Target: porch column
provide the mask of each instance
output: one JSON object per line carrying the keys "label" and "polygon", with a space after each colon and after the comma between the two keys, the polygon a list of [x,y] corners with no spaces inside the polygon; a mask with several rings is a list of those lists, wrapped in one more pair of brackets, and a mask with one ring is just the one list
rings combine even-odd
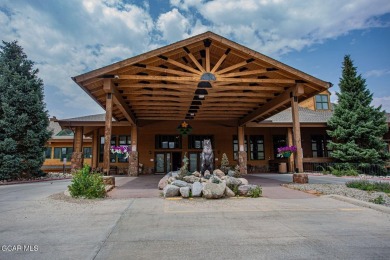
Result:
{"label": "porch column", "polygon": [[245,150],[245,143],[244,139],[245,139],[244,131],[244,127],[238,127],[238,143],[239,147],[238,158],[238,164],[240,168],[240,173],[243,174],[247,174],[247,153]]}
{"label": "porch column", "polygon": [[112,93],[106,93],[106,106],[105,127],[105,132],[103,162],[103,173],[107,175],[109,174],[110,166],[110,153],[112,125],[112,110],[113,104],[112,97]]}
{"label": "porch column", "polygon": [[98,132],[99,134],[98,129],[96,129],[93,131],[92,144],[92,159],[91,164],[92,169],[96,169],[98,166],[98,137],[99,139]]}
{"label": "porch column", "polygon": [[294,94],[291,98],[292,117],[293,121],[293,131],[294,143],[297,149],[296,155],[295,158],[295,163],[296,171],[300,173],[304,172],[303,171],[303,158],[301,140],[300,122],[299,120],[298,101],[298,97]]}
{"label": "porch column", "polygon": [[[293,146],[293,131],[291,127],[287,128],[287,145],[289,146]],[[289,172],[294,172],[294,154],[290,154],[292,155],[288,158],[288,166]]]}
{"label": "porch column", "polygon": [[138,176],[138,167],[139,163],[138,158],[137,139],[137,127],[136,125],[132,125],[131,130],[131,150],[129,153],[129,175],[132,176]]}
{"label": "porch column", "polygon": [[83,127],[78,125],[75,129],[75,131],[73,143],[73,148],[74,148],[71,159],[71,172],[75,172],[77,169],[81,169],[83,166]]}

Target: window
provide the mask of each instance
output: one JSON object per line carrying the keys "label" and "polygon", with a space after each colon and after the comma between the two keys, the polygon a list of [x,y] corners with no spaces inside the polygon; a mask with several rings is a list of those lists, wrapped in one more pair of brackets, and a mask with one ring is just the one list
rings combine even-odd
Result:
{"label": "window", "polygon": [[[112,135],[111,138],[110,145],[113,146],[121,146],[125,145],[130,146],[131,144],[131,137],[128,135],[122,135],[116,136],[118,135]],[[104,152],[104,144],[105,138],[104,136],[100,136],[99,155],[99,162],[103,162]],[[128,162],[128,158],[126,158],[126,159],[115,154],[110,153],[110,161],[111,163],[122,162]]]}
{"label": "window", "polygon": [[250,160],[263,160],[265,159],[264,146],[264,137],[261,135],[253,135],[249,137],[250,145]]}
{"label": "window", "polygon": [[312,136],[311,137],[312,155],[314,158],[319,157],[330,157],[332,150],[331,151],[328,147],[328,144],[330,140],[330,137],[326,135],[314,135]]}
{"label": "window", "polygon": [[[233,158],[234,160],[238,160],[238,156],[239,148],[237,135],[234,135],[233,138]],[[248,149],[247,140],[247,136],[245,136],[244,139],[244,149],[247,153]]]}
{"label": "window", "polygon": [[181,139],[181,135],[156,135],[155,138],[155,148],[158,149],[180,149],[182,148]]}
{"label": "window", "polygon": [[54,159],[60,159],[61,161],[65,158],[67,158],[67,160],[70,160],[73,152],[73,148],[71,147],[55,147],[54,150]]}
{"label": "window", "polygon": [[92,148],[90,147],[84,147],[83,150],[84,158],[92,158]]}
{"label": "window", "polygon": [[276,160],[278,152],[278,148],[287,146],[287,139],[285,135],[274,135],[273,138],[273,147],[274,157]]}
{"label": "window", "polygon": [[328,95],[318,95],[315,97],[316,101],[316,109],[319,110],[325,110],[329,109],[328,100]]}
{"label": "window", "polygon": [[51,158],[51,154],[52,148],[50,147],[46,147],[44,154],[44,158],[46,159],[50,159]]}
{"label": "window", "polygon": [[203,149],[203,140],[208,139],[212,140],[211,141],[212,147],[214,147],[213,136],[211,135],[189,135],[188,138],[188,148],[191,149]]}

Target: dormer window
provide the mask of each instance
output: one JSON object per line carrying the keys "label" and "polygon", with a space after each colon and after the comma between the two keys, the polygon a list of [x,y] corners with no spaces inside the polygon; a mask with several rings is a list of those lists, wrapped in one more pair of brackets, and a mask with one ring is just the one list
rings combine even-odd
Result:
{"label": "dormer window", "polygon": [[329,108],[329,96],[327,95],[317,95],[315,96],[316,104],[316,109],[319,110],[328,110]]}

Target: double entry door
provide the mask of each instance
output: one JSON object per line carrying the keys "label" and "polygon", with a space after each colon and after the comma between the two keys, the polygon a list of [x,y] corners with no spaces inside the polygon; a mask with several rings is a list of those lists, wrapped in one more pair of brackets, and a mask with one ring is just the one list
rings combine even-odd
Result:
{"label": "double entry door", "polygon": [[180,152],[156,152],[155,155],[155,172],[158,173],[167,173],[171,171],[175,171],[179,170],[182,164],[182,153]]}

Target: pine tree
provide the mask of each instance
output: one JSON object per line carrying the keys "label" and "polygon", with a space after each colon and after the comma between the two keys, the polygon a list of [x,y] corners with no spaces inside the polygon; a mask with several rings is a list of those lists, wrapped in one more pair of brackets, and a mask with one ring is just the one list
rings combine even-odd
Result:
{"label": "pine tree", "polygon": [[221,170],[226,174],[229,169],[229,161],[227,156],[226,153],[223,153],[221,161]]}
{"label": "pine tree", "polygon": [[39,70],[33,68],[34,63],[26,58],[28,57],[16,41],[9,43],[3,41],[3,46],[0,46],[0,99],[1,103],[0,110],[0,179],[7,179],[40,174],[40,169],[44,160],[43,153],[45,149],[44,145],[50,137],[51,133],[47,129],[49,123],[48,116],[43,99],[43,82],[37,75]]}
{"label": "pine tree", "polygon": [[386,144],[383,139],[383,135],[388,131],[388,126],[386,122],[385,112],[381,110],[381,106],[375,108],[371,105],[372,99],[372,95],[366,87],[365,79],[361,75],[357,75],[357,71],[349,55],[345,55],[343,63],[342,76],[339,83],[340,93],[335,93],[338,97],[338,103],[335,107],[333,116],[328,122],[328,135],[333,138],[328,147],[333,150],[331,156],[339,162],[346,163],[356,163],[360,165],[375,164],[383,165],[385,160],[389,158],[389,154],[385,150]]}

